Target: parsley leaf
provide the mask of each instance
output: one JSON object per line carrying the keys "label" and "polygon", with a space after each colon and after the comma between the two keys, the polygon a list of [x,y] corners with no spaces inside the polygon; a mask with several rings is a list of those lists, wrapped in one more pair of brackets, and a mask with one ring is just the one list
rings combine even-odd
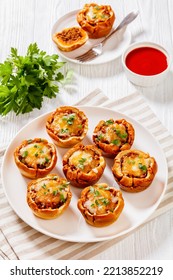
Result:
{"label": "parsley leaf", "polygon": [[54,98],[59,91],[58,83],[62,84],[70,81],[72,74],[72,70],[64,76],[59,70],[65,63],[58,61],[59,56],[56,54],[51,55],[47,55],[46,52],[39,49],[36,43],[33,43],[28,46],[27,52],[25,56],[19,56],[16,48],[11,48],[11,52],[9,57],[3,62],[5,63],[0,63],[0,115],[7,115],[10,111],[14,111],[16,115],[31,112],[35,108],[39,109],[42,107],[42,103],[45,97],[50,98]]}

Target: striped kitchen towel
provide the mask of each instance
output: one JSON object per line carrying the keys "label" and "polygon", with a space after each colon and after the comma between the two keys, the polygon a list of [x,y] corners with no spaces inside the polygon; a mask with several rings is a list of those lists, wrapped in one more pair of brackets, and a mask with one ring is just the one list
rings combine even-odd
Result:
{"label": "striped kitchen towel", "polygon": [[[73,259],[77,260],[84,259],[91,259],[115,244],[127,236],[127,235],[122,236],[115,239],[94,243],[75,243],[54,239],[39,232],[29,226],[16,215],[9,205],[2,188],[1,178],[0,180],[0,209],[1,213],[0,220],[0,255],[2,259],[25,259],[36,260],[43,259],[62,260]],[[138,121],[152,133],[159,142],[165,154],[167,160],[169,173],[168,178],[168,185],[164,196],[159,206],[156,210],[145,223],[164,213],[173,206],[173,138],[152,111],[140,93],[136,92],[121,99],[113,101],[108,99],[99,89],[97,89],[89,94],[77,103],[75,105],[101,106],[120,111],[132,117]],[[3,148],[0,152],[0,164],[2,161],[4,151]]]}

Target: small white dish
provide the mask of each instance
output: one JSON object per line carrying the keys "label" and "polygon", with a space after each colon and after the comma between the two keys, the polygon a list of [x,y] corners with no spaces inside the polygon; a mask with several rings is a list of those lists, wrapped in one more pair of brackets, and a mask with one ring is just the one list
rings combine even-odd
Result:
{"label": "small white dish", "polygon": [[[130,44],[131,40],[131,34],[128,28],[124,28],[114,34],[106,43],[104,47],[104,51],[103,54],[97,57],[93,60],[85,62],[85,65],[100,65],[100,64],[109,62],[114,60],[120,57],[125,49]],[[86,52],[96,44],[101,42],[104,38],[100,38],[98,39],[88,39],[86,43],[84,45],[77,49],[70,52],[65,52],[60,50],[54,42],[53,43],[55,51],[65,60],[78,64],[80,64],[84,65],[83,63],[74,58],[85,53]],[[56,33],[61,31],[65,28],[71,27],[74,26],[78,26],[77,19],[76,21],[76,17],[77,13],[81,10],[75,10],[73,11],[68,13],[63,16],[56,21],[52,28],[51,35],[52,36]],[[118,18],[117,20],[113,28],[115,28],[118,24]]]}
{"label": "small white dish", "polygon": [[[122,64],[127,77],[129,81],[138,86],[147,87],[155,86],[165,80],[170,69],[171,63],[171,57],[169,53],[162,46],[152,42],[139,42],[129,45],[125,50],[122,55]],[[157,52],[157,56],[160,52],[160,56],[162,53],[162,58],[163,60],[165,56],[165,62],[168,64],[161,70],[154,68],[159,71],[152,74],[152,67],[156,66],[159,59],[159,55],[157,59],[153,56],[150,53],[150,57],[151,61],[147,61],[149,57],[147,57],[144,62],[144,56],[140,57],[139,52],[140,50],[144,50],[145,49],[151,49]],[[134,67],[129,66],[127,61],[129,54],[131,55],[135,53],[136,52],[138,52],[138,57],[141,65],[145,63],[145,67],[147,64],[149,74],[145,73],[146,74],[142,74],[142,69],[141,72],[137,70],[132,69],[136,66],[134,61]],[[131,59],[131,64],[133,63]]]}

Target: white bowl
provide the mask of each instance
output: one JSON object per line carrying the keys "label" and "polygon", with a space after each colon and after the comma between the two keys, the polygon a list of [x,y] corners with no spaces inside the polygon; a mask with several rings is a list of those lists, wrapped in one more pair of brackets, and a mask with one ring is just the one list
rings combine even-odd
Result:
{"label": "white bowl", "polygon": [[[123,67],[129,81],[136,85],[146,87],[154,86],[160,83],[166,78],[168,73],[170,69],[171,62],[171,58],[168,52],[161,46],[155,43],[151,42],[138,42],[132,44],[126,49],[122,55],[122,61]],[[127,67],[126,62],[127,55],[132,51],[139,48],[143,48],[141,47],[150,47],[156,49],[160,51],[166,56],[167,60],[167,68],[163,71],[158,74],[150,75],[144,75],[138,74],[132,71]]]}

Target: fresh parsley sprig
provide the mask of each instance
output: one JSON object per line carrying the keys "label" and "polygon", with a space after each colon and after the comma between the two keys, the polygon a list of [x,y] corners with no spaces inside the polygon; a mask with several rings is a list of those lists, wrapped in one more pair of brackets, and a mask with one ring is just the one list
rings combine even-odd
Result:
{"label": "fresh parsley sprig", "polygon": [[[14,111],[16,115],[31,112],[35,108],[39,109],[41,108],[44,97],[50,98],[54,98],[59,91],[58,81],[64,83],[66,77],[58,70],[63,66],[65,62],[58,61],[59,56],[56,54],[50,55],[46,54],[46,52],[39,49],[36,43],[34,43],[29,45],[27,52],[25,56],[19,56],[16,48],[11,48],[11,53],[9,57],[3,62],[5,63],[0,63],[0,115],[7,115],[10,111]],[[71,74],[71,73],[68,76],[68,81]]]}

